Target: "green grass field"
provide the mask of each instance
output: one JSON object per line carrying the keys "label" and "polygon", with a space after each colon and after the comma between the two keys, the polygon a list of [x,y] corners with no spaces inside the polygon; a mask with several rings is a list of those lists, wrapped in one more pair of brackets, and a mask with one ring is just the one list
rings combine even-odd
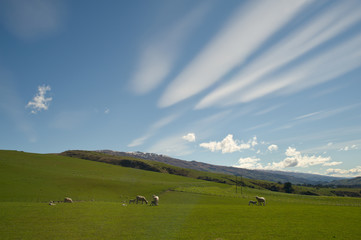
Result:
{"label": "green grass field", "polygon": [[[361,198],[356,198],[294,195],[247,188],[238,189],[237,195],[233,186],[172,175],[127,168],[101,163],[55,155],[25,153],[12,151],[0,151],[0,182],[1,186],[0,199],[0,239],[354,239],[359,239],[361,232]],[[160,205],[156,207],[145,205],[128,204],[127,201],[139,194],[146,196],[149,200],[154,193],[160,196]],[[248,206],[248,200],[254,200],[255,195],[264,196],[267,200],[266,206]],[[50,200],[57,201],[67,196],[76,201],[71,204],[59,203],[54,206],[47,205]]]}

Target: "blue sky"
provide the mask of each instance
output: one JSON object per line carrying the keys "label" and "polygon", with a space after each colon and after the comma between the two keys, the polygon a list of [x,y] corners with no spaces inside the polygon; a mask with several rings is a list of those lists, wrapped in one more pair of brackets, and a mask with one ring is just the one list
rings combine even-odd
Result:
{"label": "blue sky", "polygon": [[338,176],[361,176],[361,26],[361,1],[230,1],[182,1],[98,1],[0,0],[0,148],[42,153],[62,152],[69,149],[131,151],[153,152],[187,160],[194,160],[220,165],[259,169],[307,172]]}

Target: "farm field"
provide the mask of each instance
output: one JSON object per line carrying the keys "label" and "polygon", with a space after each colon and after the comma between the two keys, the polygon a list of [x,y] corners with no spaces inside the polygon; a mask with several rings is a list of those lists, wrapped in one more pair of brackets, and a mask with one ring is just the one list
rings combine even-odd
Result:
{"label": "farm field", "polygon": [[[0,151],[0,183],[2,187],[0,195],[0,239],[219,239],[358,239],[361,233],[361,198],[294,195],[248,188],[238,189],[237,195],[233,186],[178,176],[128,168],[55,155],[26,153],[11,151]],[[128,204],[129,199],[133,198],[138,194],[146,196],[149,200],[154,193],[160,196],[160,206]],[[255,195],[264,196],[267,200],[266,206],[248,206],[248,200],[255,200]],[[50,207],[47,202],[61,200],[65,197],[71,197],[75,202],[71,204],[59,203]]]}

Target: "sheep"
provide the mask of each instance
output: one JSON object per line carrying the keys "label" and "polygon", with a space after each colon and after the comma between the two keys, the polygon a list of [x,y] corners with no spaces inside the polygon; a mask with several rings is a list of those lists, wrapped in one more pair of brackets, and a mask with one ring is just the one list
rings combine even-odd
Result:
{"label": "sheep", "polygon": [[148,203],[148,202],[144,196],[142,196],[138,195],[136,198],[136,203],[138,204],[139,201],[143,202],[142,203],[143,205],[144,201],[147,205]]}
{"label": "sheep", "polygon": [[266,203],[266,201],[264,197],[260,197],[256,196],[257,202],[258,200],[258,205],[262,205],[262,203],[264,207]]}
{"label": "sheep", "polygon": [[248,205],[254,204],[252,205],[257,205],[257,201],[254,201],[250,200]]}
{"label": "sheep", "polygon": [[155,195],[153,195],[153,199],[150,205],[150,206],[155,205],[153,206],[158,206],[159,201],[159,197]]}
{"label": "sheep", "polygon": [[71,198],[67,197],[64,198],[64,203],[73,203],[73,200]]}

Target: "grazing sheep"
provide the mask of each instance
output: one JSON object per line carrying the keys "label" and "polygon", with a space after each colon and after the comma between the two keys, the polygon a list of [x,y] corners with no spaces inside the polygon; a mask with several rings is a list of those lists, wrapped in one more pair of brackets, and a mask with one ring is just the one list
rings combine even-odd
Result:
{"label": "grazing sheep", "polygon": [[147,205],[148,203],[148,202],[144,196],[139,196],[139,194],[136,198],[136,203],[138,204],[139,201],[143,202],[142,203],[143,205],[144,201]]}
{"label": "grazing sheep", "polygon": [[254,201],[250,200],[248,205],[254,204],[252,205],[257,205],[257,201]]}
{"label": "grazing sheep", "polygon": [[64,198],[64,203],[73,203],[73,200],[71,198],[67,197]]}
{"label": "grazing sheep", "polygon": [[159,197],[155,195],[153,195],[153,199],[150,205],[150,206],[155,205],[153,206],[158,206],[159,201]]}
{"label": "grazing sheep", "polygon": [[49,205],[53,206],[56,205],[52,200],[51,202],[50,200]]}
{"label": "grazing sheep", "polygon": [[130,199],[129,202],[129,204],[137,202],[136,201],[136,199]]}
{"label": "grazing sheep", "polygon": [[262,205],[262,203],[264,207],[266,203],[266,201],[264,197],[260,197],[256,196],[257,202],[258,200],[258,205]]}

